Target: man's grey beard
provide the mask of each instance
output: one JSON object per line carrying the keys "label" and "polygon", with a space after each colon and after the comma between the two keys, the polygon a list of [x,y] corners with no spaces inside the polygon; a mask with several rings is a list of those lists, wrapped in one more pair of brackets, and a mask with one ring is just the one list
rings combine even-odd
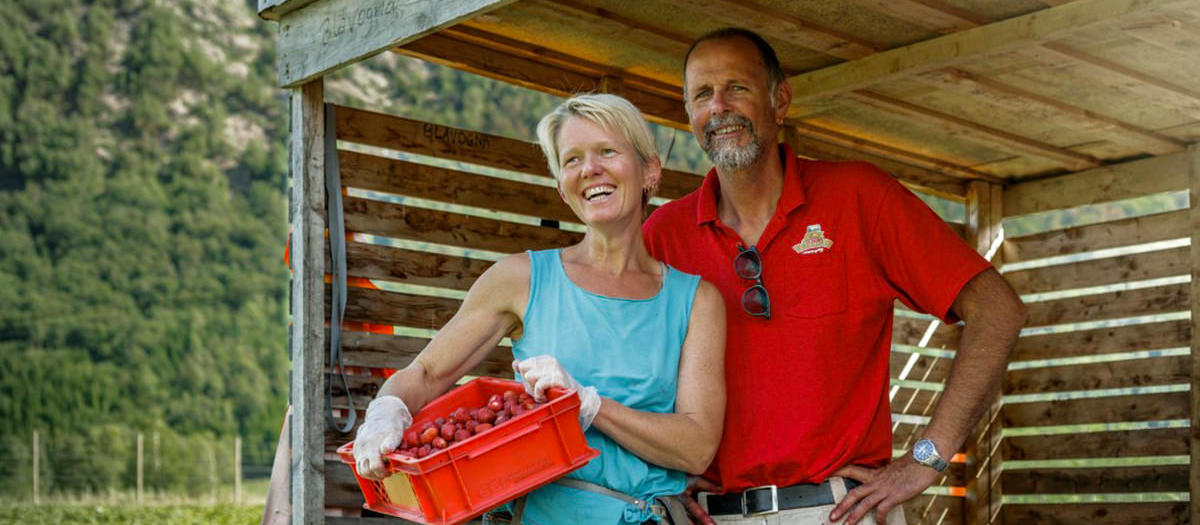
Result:
{"label": "man's grey beard", "polygon": [[[757,159],[761,152],[761,146],[752,123],[748,118],[734,114],[717,115],[707,123],[704,129],[705,143],[704,150],[710,159],[717,168],[726,171],[738,171],[749,167]],[[715,146],[712,135],[718,129],[728,125],[742,125],[751,137],[750,142],[744,146],[727,145],[719,148]]]}

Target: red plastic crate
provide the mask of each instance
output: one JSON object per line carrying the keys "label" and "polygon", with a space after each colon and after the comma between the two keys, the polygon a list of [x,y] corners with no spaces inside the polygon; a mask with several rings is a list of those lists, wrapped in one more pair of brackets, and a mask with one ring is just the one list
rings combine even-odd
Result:
{"label": "red plastic crate", "polygon": [[[387,469],[391,474],[380,482],[358,477],[353,456],[353,441],[344,445],[336,452],[352,469],[366,500],[364,507],[370,510],[428,524],[452,524],[461,523],[546,484],[584,465],[600,452],[588,447],[578,420],[579,400],[576,391],[553,388],[547,394],[549,402],[482,433],[420,459],[408,458],[393,453],[386,456]],[[490,396],[509,390],[524,392],[519,382],[483,377],[467,383],[429,403],[415,418],[413,428],[447,415],[459,407],[482,407]]]}

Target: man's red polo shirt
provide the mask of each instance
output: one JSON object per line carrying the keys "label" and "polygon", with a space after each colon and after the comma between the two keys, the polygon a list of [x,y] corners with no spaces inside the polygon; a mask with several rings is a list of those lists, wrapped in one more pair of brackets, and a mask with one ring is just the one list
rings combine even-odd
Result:
{"label": "man's red polo shirt", "polygon": [[767,484],[784,486],[802,482],[820,482],[847,463],[877,468],[891,459],[891,413],[888,395],[890,348],[894,299],[954,323],[950,308],[964,284],[990,266],[917,197],[888,175],[869,163],[826,162],[798,159],[788,145],[778,147],[786,173],[777,209],[756,246],[763,259],[763,280],[771,301],[771,320],[749,316],[741,307],[741,294],[754,282],[735,276],[732,263],[742,239],[717,219],[718,178],[713,170],[698,190],[658,209],[643,226],[649,252],[684,272],[698,274],[718,287],[725,300],[728,320],[726,370],[728,396],[724,433],[718,453],[706,476],[731,491]]}

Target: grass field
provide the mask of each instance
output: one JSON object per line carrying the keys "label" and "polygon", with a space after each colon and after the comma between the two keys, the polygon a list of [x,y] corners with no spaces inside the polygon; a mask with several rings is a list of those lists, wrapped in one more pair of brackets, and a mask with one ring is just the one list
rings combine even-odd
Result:
{"label": "grass field", "polygon": [[62,504],[47,503],[35,506],[31,504],[0,504],[0,525],[73,525],[77,524],[106,525],[126,524],[135,525],[179,524],[230,525],[248,525],[260,523],[263,510],[262,504],[237,506],[230,504],[204,505],[156,505],[140,506],[129,504],[104,505]]}
{"label": "grass field", "polygon": [[188,497],[173,495],[146,494],[143,505],[136,504],[136,494],[126,491],[101,494],[63,496],[59,495],[42,496],[38,506],[27,500],[16,500],[9,497],[0,497],[0,525],[115,525],[119,524],[140,525],[174,524],[187,525],[248,525],[260,523],[263,511],[267,486],[267,479],[246,480],[242,488],[242,505],[233,504],[233,487],[222,487],[215,493],[198,497]]}

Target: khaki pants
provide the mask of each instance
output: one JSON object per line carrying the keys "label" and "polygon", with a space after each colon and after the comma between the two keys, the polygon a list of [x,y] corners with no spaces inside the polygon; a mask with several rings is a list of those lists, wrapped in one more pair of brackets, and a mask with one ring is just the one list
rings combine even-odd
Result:
{"label": "khaki pants", "polygon": [[[835,504],[813,507],[783,510],[776,513],[745,518],[737,515],[712,516],[719,525],[830,525],[829,515],[835,505],[843,499],[847,493],[842,477],[832,477],[830,481],[834,496]],[[888,513],[886,525],[906,525],[903,506],[901,505],[894,508]],[[878,525],[874,518],[874,513],[870,512],[858,523],[862,525]],[[844,519],[836,523],[844,523]]]}

